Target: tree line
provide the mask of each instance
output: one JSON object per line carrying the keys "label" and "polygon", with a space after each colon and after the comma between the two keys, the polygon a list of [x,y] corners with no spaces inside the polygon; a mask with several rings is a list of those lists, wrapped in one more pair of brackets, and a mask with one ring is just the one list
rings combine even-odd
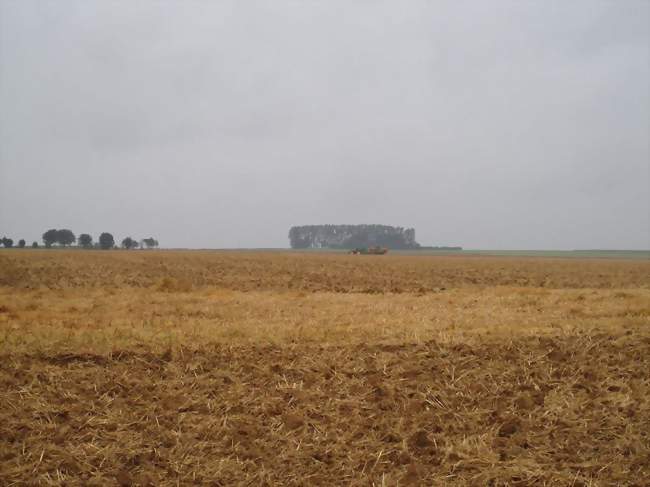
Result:
{"label": "tree line", "polygon": [[[43,244],[45,248],[50,248],[56,245],[60,247],[67,247],[72,246],[76,243],[79,248],[92,249],[96,248],[105,250],[118,248],[115,239],[111,233],[107,232],[103,232],[95,243],[91,234],[83,233],[77,238],[71,230],[67,229],[48,229],[42,236]],[[158,248],[159,244],[157,240],[151,237],[137,240],[129,236],[121,240],[121,248],[129,250],[138,248],[143,249],[151,249]],[[14,240],[4,236],[0,241],[3,247],[8,248],[14,248]],[[24,248],[27,242],[23,239],[19,239],[17,248]],[[34,241],[31,246],[33,248],[39,248],[38,242]]]}
{"label": "tree line", "polygon": [[415,229],[411,228],[396,227],[385,225],[308,225],[292,227],[289,232],[290,246],[295,249],[318,248],[331,248],[348,249],[378,246],[394,249],[417,249],[421,246],[415,241]]}

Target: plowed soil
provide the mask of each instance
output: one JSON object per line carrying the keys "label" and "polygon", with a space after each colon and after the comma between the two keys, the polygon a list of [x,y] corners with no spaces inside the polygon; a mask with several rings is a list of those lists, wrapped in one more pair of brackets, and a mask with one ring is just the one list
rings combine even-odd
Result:
{"label": "plowed soil", "polygon": [[650,284],[648,262],[483,258],[367,257],[272,254],[45,252],[17,251],[0,254],[0,462],[0,485],[627,485],[650,486]]}

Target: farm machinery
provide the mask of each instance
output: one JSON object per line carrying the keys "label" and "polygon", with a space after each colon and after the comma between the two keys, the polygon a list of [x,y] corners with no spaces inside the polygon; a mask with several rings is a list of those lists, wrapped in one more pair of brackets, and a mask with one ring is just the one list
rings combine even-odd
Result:
{"label": "farm machinery", "polygon": [[383,247],[375,246],[376,247],[356,248],[351,250],[347,253],[354,255],[383,255],[387,253],[388,249]]}

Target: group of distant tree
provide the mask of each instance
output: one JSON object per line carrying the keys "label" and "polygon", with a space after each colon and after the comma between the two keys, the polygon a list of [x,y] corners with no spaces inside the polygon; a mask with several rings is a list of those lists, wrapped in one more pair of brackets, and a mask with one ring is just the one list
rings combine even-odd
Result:
{"label": "group of distant tree", "polygon": [[415,241],[415,230],[411,228],[396,227],[384,225],[309,225],[305,226],[295,226],[290,229],[289,234],[290,246],[295,249],[318,248],[328,248],[349,249],[379,246],[394,249],[417,249],[421,246]]}
{"label": "group of distant tree", "polygon": [[44,243],[47,248],[51,247],[54,243],[64,247],[75,243],[76,239],[75,235],[71,230],[67,229],[51,229],[42,234],[42,239]]}
{"label": "group of distant tree", "polygon": [[[105,232],[100,235],[98,241],[94,243],[92,235],[86,233],[80,234],[78,239],[70,229],[49,229],[42,236],[43,243],[46,248],[50,248],[54,246],[65,247],[71,246],[76,243],[78,247],[86,249],[92,249],[96,248],[105,250],[110,249],[117,248],[115,240],[111,233]],[[151,237],[138,240],[128,236],[121,241],[121,248],[129,250],[138,248],[143,249],[151,249],[158,248],[159,244],[157,240]],[[12,238],[3,237],[0,242],[4,248],[14,248],[14,242]],[[24,248],[27,242],[21,238],[18,243],[18,248]],[[34,241],[31,246],[33,248],[39,248],[38,242]]]}
{"label": "group of distant tree", "polygon": [[[5,237],[4,236],[1,240],[0,238],[0,243],[3,247],[7,248],[11,248],[14,247],[14,243],[13,239]],[[24,248],[26,244],[25,240],[21,239],[18,243],[18,247],[20,248]]]}

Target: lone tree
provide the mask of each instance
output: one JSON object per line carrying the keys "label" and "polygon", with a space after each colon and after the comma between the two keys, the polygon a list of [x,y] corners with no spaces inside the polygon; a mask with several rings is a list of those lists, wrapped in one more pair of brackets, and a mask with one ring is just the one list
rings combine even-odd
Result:
{"label": "lone tree", "polygon": [[34,241],[32,244],[32,248],[37,248],[39,247],[38,242]]}
{"label": "lone tree", "polygon": [[20,239],[18,243],[18,247],[20,248],[24,248],[26,244],[26,241],[24,239]]}
{"label": "lone tree", "polygon": [[122,240],[122,247],[128,250],[132,249],[137,247],[138,245],[137,241],[131,238],[132,237],[127,237]]}
{"label": "lone tree", "polygon": [[51,229],[47,231],[42,235],[42,239],[44,243],[47,248],[51,247],[55,242],[57,242],[58,235],[58,231],[55,229]]}
{"label": "lone tree", "polygon": [[4,247],[7,248],[12,248],[13,246],[14,241],[11,238],[3,237],[2,241],[1,241]]}
{"label": "lone tree", "polygon": [[100,235],[99,240],[99,244],[101,249],[105,250],[113,248],[115,244],[114,237],[109,233],[105,232]]}
{"label": "lone tree", "polygon": [[65,246],[69,245],[75,242],[76,238],[74,234],[71,230],[67,229],[61,229],[57,231],[57,238],[56,240],[60,245]]}
{"label": "lone tree", "polygon": [[78,238],[78,244],[84,248],[91,248],[93,244],[92,240],[92,236],[88,234],[80,234]]}
{"label": "lone tree", "polygon": [[149,237],[151,238],[146,238],[142,240],[148,249],[154,248],[158,246],[158,241],[153,238]]}

